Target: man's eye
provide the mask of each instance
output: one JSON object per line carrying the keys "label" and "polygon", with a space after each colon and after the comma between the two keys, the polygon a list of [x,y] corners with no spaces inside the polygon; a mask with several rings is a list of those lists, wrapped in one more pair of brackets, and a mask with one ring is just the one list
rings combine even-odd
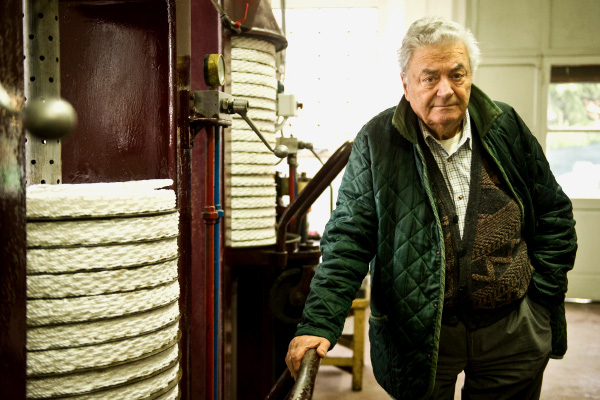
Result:
{"label": "man's eye", "polygon": [[459,80],[463,78],[464,76],[465,75],[461,73],[457,73],[453,75],[453,77],[455,80]]}
{"label": "man's eye", "polygon": [[427,83],[431,83],[434,82],[434,78],[432,77],[427,77],[422,80]]}

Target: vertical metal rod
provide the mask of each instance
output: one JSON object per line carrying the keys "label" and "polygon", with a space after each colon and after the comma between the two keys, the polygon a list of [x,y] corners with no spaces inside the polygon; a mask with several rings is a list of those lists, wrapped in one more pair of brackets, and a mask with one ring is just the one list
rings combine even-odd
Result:
{"label": "vertical metal rod", "polygon": [[[27,100],[40,98],[47,99],[60,97],[60,51],[58,5],[58,0],[47,0],[43,1],[29,0],[23,0],[24,20],[23,28],[24,44],[24,68],[25,96]],[[57,184],[62,182],[61,139],[42,139],[27,132],[25,145],[26,151],[26,184]]]}
{"label": "vertical metal rod", "polygon": [[291,164],[289,166],[289,199],[290,205],[295,199],[295,183],[296,179],[295,174],[296,168],[295,170],[295,165]]}
{"label": "vertical metal rod", "polygon": [[[289,189],[289,205],[293,204],[295,200],[296,196],[296,169],[297,163],[296,154],[291,154],[293,155],[288,155],[289,173],[288,185]],[[291,225],[295,224],[295,217],[292,217],[290,224]]]}
{"label": "vertical metal rod", "polygon": [[214,242],[214,287],[215,292],[214,299],[215,303],[214,314],[214,394],[214,400],[219,400],[219,379],[220,363],[219,341],[220,311],[220,221],[223,214],[220,203],[221,179],[221,154],[220,150],[221,142],[220,138],[221,132],[220,128],[216,125],[215,130],[214,183],[215,187],[214,192],[214,199],[215,207],[218,217],[215,224]]}
{"label": "vertical metal rod", "polygon": [[207,352],[206,363],[206,391],[207,399],[213,399],[215,395],[215,367],[214,363],[215,351],[214,343],[215,339],[214,329],[215,291],[214,280],[215,282],[215,272],[214,268],[215,258],[215,226],[218,215],[214,206],[215,162],[214,158],[215,154],[215,130],[213,126],[207,126],[206,129],[206,181],[205,204],[203,215],[206,225],[206,270],[207,274],[206,283],[206,308],[207,312],[206,319],[206,348]]}

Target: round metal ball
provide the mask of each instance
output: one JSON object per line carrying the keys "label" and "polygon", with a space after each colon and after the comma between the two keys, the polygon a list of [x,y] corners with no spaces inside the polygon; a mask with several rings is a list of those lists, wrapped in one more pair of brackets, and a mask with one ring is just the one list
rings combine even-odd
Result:
{"label": "round metal ball", "polygon": [[26,129],[33,134],[42,138],[55,139],[64,137],[71,133],[75,127],[77,122],[77,116],[75,111],[71,104],[64,100],[59,98],[52,99],[36,99],[29,101],[22,113],[23,124]]}
{"label": "round metal ball", "polygon": [[284,145],[279,145],[275,147],[274,152],[274,153],[277,157],[282,158],[287,157],[289,153],[288,147]]}

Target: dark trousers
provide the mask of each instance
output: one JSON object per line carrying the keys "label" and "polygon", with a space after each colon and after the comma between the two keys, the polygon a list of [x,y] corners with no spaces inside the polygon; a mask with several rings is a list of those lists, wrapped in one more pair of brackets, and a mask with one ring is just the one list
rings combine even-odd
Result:
{"label": "dark trousers", "polygon": [[541,390],[543,373],[548,361],[551,350],[550,314],[548,310],[526,297],[517,309],[503,319],[488,327],[470,331],[461,322],[456,326],[441,326],[440,346],[434,394],[432,400],[453,400],[457,376],[460,372],[465,371],[465,382],[462,392],[462,400],[499,400],[503,399],[530,400],[539,399]]}

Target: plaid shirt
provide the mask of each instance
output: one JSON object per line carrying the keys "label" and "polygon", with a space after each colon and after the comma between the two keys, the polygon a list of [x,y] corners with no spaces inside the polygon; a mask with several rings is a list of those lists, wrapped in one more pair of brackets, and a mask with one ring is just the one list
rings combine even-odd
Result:
{"label": "plaid shirt", "polygon": [[445,180],[451,197],[454,201],[454,205],[459,219],[459,229],[461,237],[463,236],[464,224],[469,196],[471,164],[472,151],[471,142],[471,129],[468,109],[463,122],[462,136],[456,147],[449,153],[440,142],[429,131],[425,124],[419,118],[419,124],[426,143],[430,149]]}

